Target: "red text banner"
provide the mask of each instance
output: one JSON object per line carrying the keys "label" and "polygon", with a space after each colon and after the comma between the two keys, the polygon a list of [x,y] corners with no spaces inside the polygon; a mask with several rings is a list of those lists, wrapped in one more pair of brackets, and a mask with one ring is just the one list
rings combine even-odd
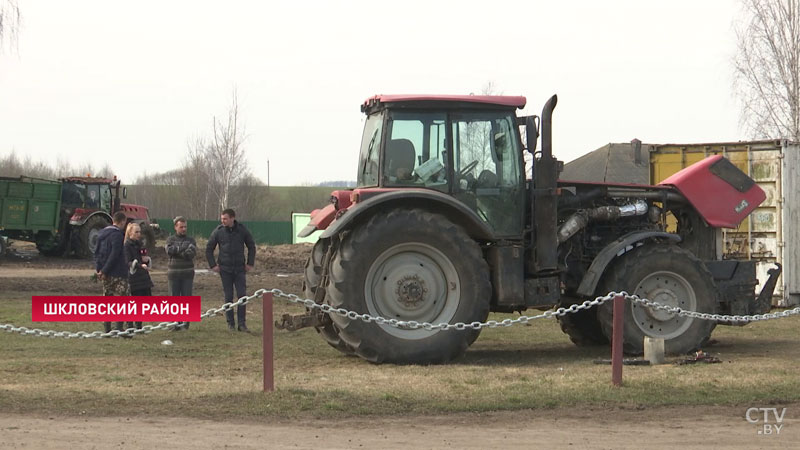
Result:
{"label": "red text banner", "polygon": [[201,296],[32,296],[32,321],[37,322],[90,322],[123,321],[159,322],[182,321],[200,321],[201,311]]}

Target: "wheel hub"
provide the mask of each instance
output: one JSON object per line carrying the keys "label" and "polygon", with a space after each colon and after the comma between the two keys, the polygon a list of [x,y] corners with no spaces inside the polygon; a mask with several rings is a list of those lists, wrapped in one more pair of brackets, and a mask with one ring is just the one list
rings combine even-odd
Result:
{"label": "wheel hub", "polygon": [[[657,289],[654,291],[650,292],[648,298],[655,302],[666,306],[675,307],[679,307],[679,300],[672,290],[664,289]],[[664,310],[652,308],[645,308],[645,311],[648,316],[653,319],[661,322],[670,320],[675,317],[675,314]]]}
{"label": "wheel hub", "polygon": [[[685,310],[697,310],[697,300],[695,292],[690,283],[681,275],[672,271],[657,271],[647,276],[638,283],[638,287],[634,290],[635,294],[666,306],[679,307]],[[682,317],[667,311],[646,307],[632,303],[631,308],[634,321],[641,331],[649,336],[666,339],[671,339],[679,336],[693,324],[693,318]]]}
{"label": "wheel hub", "polygon": [[426,301],[426,295],[428,291],[425,284],[425,281],[415,274],[413,275],[407,275],[398,280],[396,292],[398,302],[399,302],[408,308],[414,308]]}

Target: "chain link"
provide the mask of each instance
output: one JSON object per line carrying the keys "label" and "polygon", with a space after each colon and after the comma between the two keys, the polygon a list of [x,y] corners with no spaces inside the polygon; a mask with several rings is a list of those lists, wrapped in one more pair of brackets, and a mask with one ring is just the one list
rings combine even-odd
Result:
{"label": "chain link", "polygon": [[[326,314],[333,314],[350,319],[390,326],[402,329],[447,330],[457,330],[508,327],[519,324],[526,324],[535,319],[551,318],[563,316],[600,305],[619,296],[629,301],[654,309],[666,311],[680,316],[721,322],[746,323],[787,317],[800,314],[800,307],[779,312],[744,316],[740,315],[725,315],[705,313],[684,310],[680,308],[665,305],[627,293],[611,291],[607,294],[582,303],[547,311],[534,316],[523,316],[513,319],[505,319],[500,321],[444,323],[434,324],[426,322],[406,321],[362,314],[342,308],[335,308],[327,304],[317,304],[314,300],[302,298],[294,294],[288,294],[279,289],[259,289],[253,295],[242,297],[235,302],[225,303],[221,307],[208,310],[201,315],[201,320],[216,315],[240,305],[246,305],[249,301],[270,293],[291,303],[300,304],[311,310],[318,310]],[[163,322],[156,325],[145,325],[141,329],[113,330],[107,333],[99,331],[91,332],[46,331],[24,327],[16,327],[10,324],[0,324],[0,331],[36,336],[56,338],[97,338],[134,336],[140,334],[148,334],[154,331],[172,329],[181,322]]]}

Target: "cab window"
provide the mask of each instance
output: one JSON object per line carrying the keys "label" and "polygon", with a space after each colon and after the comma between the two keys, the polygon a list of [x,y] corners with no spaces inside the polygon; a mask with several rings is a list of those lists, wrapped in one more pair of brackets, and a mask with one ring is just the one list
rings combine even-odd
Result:
{"label": "cab window", "polygon": [[446,123],[447,118],[445,112],[393,112],[388,123],[389,131],[385,145],[383,165],[383,186],[402,186],[425,187],[447,192],[448,188],[447,172]]}

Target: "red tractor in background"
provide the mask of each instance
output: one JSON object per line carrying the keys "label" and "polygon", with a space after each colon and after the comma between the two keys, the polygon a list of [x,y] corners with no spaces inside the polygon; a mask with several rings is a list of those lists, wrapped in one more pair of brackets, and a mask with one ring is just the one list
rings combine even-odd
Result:
{"label": "red tractor in background", "polygon": [[[754,181],[721,156],[711,157],[687,168],[656,186],[575,182],[557,179],[564,164],[552,156],[551,124],[556,95],[546,103],[541,116],[517,117],[515,111],[525,106],[525,97],[380,95],[366,100],[361,109],[367,115],[358,165],[357,189],[334,191],[329,205],[312,213],[311,223],[299,236],[324,229],[306,264],[304,289],[307,297],[334,307],[385,318],[431,324],[484,322],[490,311],[510,312],[568,306],[617,290],[683,309],[709,313],[754,314],[768,311],[778,268],[755,297],[755,262],[722,259],[721,227],[735,227],[766,198]],[[448,330],[400,328],[313,311],[283,320],[288,329],[313,325],[327,342],[339,350],[375,362],[439,364],[462,355],[481,330]],[[624,348],[627,353],[641,354],[645,335],[664,339],[668,353],[686,353],[706,344],[716,324],[630,303],[626,304]],[[562,329],[578,345],[607,343],[612,332],[610,303],[559,318]],[[524,151],[532,155],[530,178],[526,177]],[[667,220],[677,223],[677,230],[668,230]],[[535,149],[541,131],[541,152]]]}
{"label": "red tractor in background", "polygon": [[67,226],[59,228],[65,232],[57,249],[70,251],[63,246],[68,242],[79,257],[92,257],[97,244],[97,236],[100,230],[112,223],[111,217],[118,211],[123,211],[128,218],[128,223],[134,222],[141,225],[143,245],[150,250],[154,248],[158,224],[151,223],[148,208],[140,205],[121,203],[121,199],[127,198],[127,188],[121,187],[119,180],[99,177],[62,177],[62,203],[63,219],[68,218]]}

